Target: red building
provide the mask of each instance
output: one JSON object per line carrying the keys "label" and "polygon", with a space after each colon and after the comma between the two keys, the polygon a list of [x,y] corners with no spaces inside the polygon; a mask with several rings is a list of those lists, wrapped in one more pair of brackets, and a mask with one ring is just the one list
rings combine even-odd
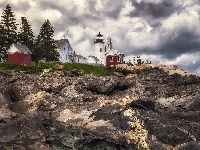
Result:
{"label": "red building", "polygon": [[22,45],[19,43],[17,44],[12,44],[8,50],[8,60],[10,63],[19,64],[23,64],[28,66],[31,65],[31,54],[32,54],[28,47],[24,45]]}
{"label": "red building", "polygon": [[111,49],[107,51],[105,55],[106,55],[106,66],[109,66],[114,65],[112,66],[123,63],[124,59],[123,61],[124,56],[123,52],[122,54],[119,50]]}

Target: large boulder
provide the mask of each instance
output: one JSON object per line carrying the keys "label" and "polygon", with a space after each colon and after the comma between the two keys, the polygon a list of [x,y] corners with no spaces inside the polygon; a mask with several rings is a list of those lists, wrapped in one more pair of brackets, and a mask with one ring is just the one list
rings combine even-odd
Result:
{"label": "large boulder", "polygon": [[20,146],[23,147],[27,147],[31,145],[36,141],[42,141],[47,134],[47,132],[45,128],[44,128],[39,120],[33,118],[22,114],[14,113],[4,106],[5,107],[1,107],[0,112],[0,146],[9,146],[11,142],[12,143],[14,144],[11,147],[15,145],[15,144]]}
{"label": "large boulder", "polygon": [[81,82],[86,89],[99,93],[108,94],[112,93],[115,90],[124,90],[128,88],[129,87],[134,84],[134,81],[130,80],[126,80],[126,77],[110,76],[103,77],[91,76],[86,75],[81,78]]}

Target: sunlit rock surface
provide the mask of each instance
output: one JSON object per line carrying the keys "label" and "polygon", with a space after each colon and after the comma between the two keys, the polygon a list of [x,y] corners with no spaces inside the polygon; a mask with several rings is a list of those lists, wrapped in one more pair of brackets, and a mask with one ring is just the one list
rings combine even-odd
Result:
{"label": "sunlit rock surface", "polygon": [[18,73],[10,71],[0,72],[0,110],[0,149],[4,150],[11,149],[81,149],[89,150],[98,149],[150,149],[154,150],[161,149],[200,149],[200,77],[186,72],[174,66],[169,67],[161,65],[143,65],[134,67],[126,66],[116,66],[121,71],[114,76],[105,77],[88,75],[79,76],[75,74],[67,74],[61,70],[55,74],[45,73],[39,75]]}

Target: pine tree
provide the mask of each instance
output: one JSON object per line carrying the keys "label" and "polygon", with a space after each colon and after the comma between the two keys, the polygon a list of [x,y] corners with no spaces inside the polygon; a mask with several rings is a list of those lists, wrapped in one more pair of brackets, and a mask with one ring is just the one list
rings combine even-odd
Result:
{"label": "pine tree", "polygon": [[21,22],[22,20],[21,24],[20,31],[18,34],[18,40],[21,44],[26,45],[33,53],[34,43],[34,36],[32,31],[31,26],[27,20],[26,17],[21,17]]}
{"label": "pine tree", "polygon": [[4,32],[4,28],[1,24],[0,27],[0,61],[6,60],[4,58],[6,55],[7,57],[7,51],[5,47],[4,48],[5,42]]}
{"label": "pine tree", "polygon": [[3,46],[0,53],[1,53],[1,59],[6,60],[7,58],[7,51],[12,44],[17,42],[17,29],[16,18],[15,20],[14,15],[12,11],[11,12],[11,8],[8,4],[6,7],[6,9],[4,9],[2,14],[4,14],[0,17],[2,17],[1,24],[3,28],[4,45]]}
{"label": "pine tree", "polygon": [[49,20],[45,20],[45,21],[41,27],[39,35],[37,37],[36,43],[37,47],[35,49],[34,53],[33,58],[35,61],[39,61],[41,59],[45,59],[47,61],[57,61],[58,59],[59,54],[58,53],[55,49],[57,48],[56,46],[56,42],[53,38],[54,34],[53,27],[52,28]]}

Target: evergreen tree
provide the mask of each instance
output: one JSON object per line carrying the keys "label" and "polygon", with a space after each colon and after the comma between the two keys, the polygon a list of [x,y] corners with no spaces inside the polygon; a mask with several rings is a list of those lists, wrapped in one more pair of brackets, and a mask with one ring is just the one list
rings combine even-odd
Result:
{"label": "evergreen tree", "polygon": [[38,61],[41,59],[45,59],[47,61],[57,61],[58,59],[59,54],[58,53],[55,49],[57,48],[56,46],[56,42],[53,38],[54,34],[53,27],[52,28],[49,20],[45,20],[45,21],[41,27],[39,35],[37,37],[35,50],[32,58],[37,62]]}
{"label": "evergreen tree", "polygon": [[4,27],[0,24],[0,61],[1,61],[5,60],[5,56],[7,56],[7,49],[4,47],[5,43],[4,31]]}
{"label": "evergreen tree", "polygon": [[12,44],[17,42],[17,29],[16,18],[15,20],[14,15],[12,11],[11,12],[11,8],[8,4],[6,7],[6,9],[4,9],[1,18],[2,16],[1,24],[3,28],[4,45],[3,46],[0,53],[1,53],[1,59],[6,60],[7,58],[7,51]]}
{"label": "evergreen tree", "polygon": [[18,40],[21,44],[26,45],[33,53],[34,43],[34,36],[32,31],[31,26],[27,20],[26,17],[21,17],[21,22],[22,20],[21,24],[20,31],[18,35]]}

